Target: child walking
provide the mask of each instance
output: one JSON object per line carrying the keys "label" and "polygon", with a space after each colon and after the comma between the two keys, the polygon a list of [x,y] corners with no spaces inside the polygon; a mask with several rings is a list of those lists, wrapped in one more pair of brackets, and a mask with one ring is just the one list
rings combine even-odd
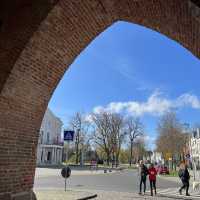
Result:
{"label": "child walking", "polygon": [[150,184],[151,194],[152,197],[153,195],[153,189],[154,187],[155,196],[156,194],[156,177],[157,173],[156,169],[155,169],[153,164],[151,164],[149,170],[148,171]]}

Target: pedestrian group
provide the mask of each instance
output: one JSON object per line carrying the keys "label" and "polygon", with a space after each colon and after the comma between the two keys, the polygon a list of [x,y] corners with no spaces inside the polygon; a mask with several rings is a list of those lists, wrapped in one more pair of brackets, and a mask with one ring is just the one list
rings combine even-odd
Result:
{"label": "pedestrian group", "polygon": [[[157,172],[153,164],[149,164],[151,165],[148,167],[146,166],[142,160],[139,163],[139,169],[138,167],[139,175],[139,194],[142,195],[142,187],[143,189],[143,194],[145,194],[146,190],[146,182],[147,176],[149,176],[149,180],[151,193],[151,196],[153,196],[153,191],[155,195],[157,194],[156,189],[156,180]],[[186,165],[183,162],[180,166],[179,172],[178,174],[181,180],[182,184],[181,188],[179,190],[180,195],[182,195],[182,190],[185,189],[186,191],[186,196],[190,196],[189,192],[188,194],[189,186],[189,181],[190,177],[189,172]]]}
{"label": "pedestrian group", "polygon": [[145,195],[146,189],[146,179],[149,174],[149,179],[151,192],[151,196],[153,196],[153,188],[156,196],[156,177],[157,173],[156,169],[155,169],[153,164],[152,163],[148,169],[142,160],[141,160],[139,164],[139,169],[140,185],[140,189],[139,193],[141,196],[142,192],[142,184],[143,186],[143,191]]}

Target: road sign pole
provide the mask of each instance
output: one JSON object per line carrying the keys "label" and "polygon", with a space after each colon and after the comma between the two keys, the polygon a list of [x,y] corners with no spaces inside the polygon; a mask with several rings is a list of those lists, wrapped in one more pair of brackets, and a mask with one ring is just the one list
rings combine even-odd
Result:
{"label": "road sign pole", "polygon": [[66,191],[67,179],[65,176],[65,193]]}
{"label": "road sign pole", "polygon": [[68,167],[64,167],[63,169],[62,167],[61,174],[62,176],[65,180],[65,193],[67,190],[67,178],[69,178],[71,174],[71,169]]}
{"label": "road sign pole", "polygon": [[[65,166],[67,167],[68,153],[68,147],[65,149],[67,149],[65,161]],[[65,180],[65,193],[66,191],[66,177],[64,178]],[[66,146],[66,142],[64,140],[64,142]]]}
{"label": "road sign pole", "polygon": [[[67,143],[67,154],[66,167],[68,166],[69,156],[69,152],[70,146],[69,148],[70,142],[70,140],[68,140]],[[66,193],[67,183],[67,177],[65,177],[65,191]]]}
{"label": "road sign pole", "polygon": [[68,143],[68,147],[67,156],[67,160],[68,158],[67,163],[69,160],[69,155],[70,145],[70,141],[66,142]]}
{"label": "road sign pole", "polygon": [[[64,133],[64,141],[67,141],[67,144],[68,148],[67,146],[66,158],[65,165],[65,169],[68,169],[68,172],[66,172],[71,174],[71,170],[70,169],[67,165],[67,163],[69,159],[69,149],[70,141],[73,141],[74,137],[74,131],[69,131],[65,130]],[[65,179],[65,193],[66,191],[67,183],[67,179],[70,175],[67,177],[66,175],[62,177],[66,178]]]}

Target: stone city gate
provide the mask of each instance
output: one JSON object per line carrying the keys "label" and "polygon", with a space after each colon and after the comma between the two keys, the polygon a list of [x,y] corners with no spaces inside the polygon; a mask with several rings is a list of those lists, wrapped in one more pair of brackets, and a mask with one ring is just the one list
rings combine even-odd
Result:
{"label": "stone city gate", "polygon": [[68,67],[80,53],[94,38],[108,27],[117,21],[121,20],[145,26],[161,33],[178,42],[196,56],[200,58],[200,4],[199,0],[28,0],[1,0],[0,3],[0,199],[31,199],[36,162],[36,150],[38,138],[38,134],[43,116],[50,98],[59,81]]}

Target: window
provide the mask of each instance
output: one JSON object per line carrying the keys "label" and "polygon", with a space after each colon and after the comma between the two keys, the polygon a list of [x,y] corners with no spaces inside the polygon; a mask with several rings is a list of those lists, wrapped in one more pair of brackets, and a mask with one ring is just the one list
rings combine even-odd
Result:
{"label": "window", "polygon": [[41,163],[43,159],[43,151],[42,149],[41,156]]}
{"label": "window", "polygon": [[48,121],[48,127],[50,130],[51,126],[51,121]]}
{"label": "window", "polygon": [[47,144],[51,143],[50,142],[50,134],[51,133],[47,132]]}
{"label": "window", "polygon": [[43,142],[43,137],[44,131],[41,131],[40,136],[40,144],[44,143]]}

